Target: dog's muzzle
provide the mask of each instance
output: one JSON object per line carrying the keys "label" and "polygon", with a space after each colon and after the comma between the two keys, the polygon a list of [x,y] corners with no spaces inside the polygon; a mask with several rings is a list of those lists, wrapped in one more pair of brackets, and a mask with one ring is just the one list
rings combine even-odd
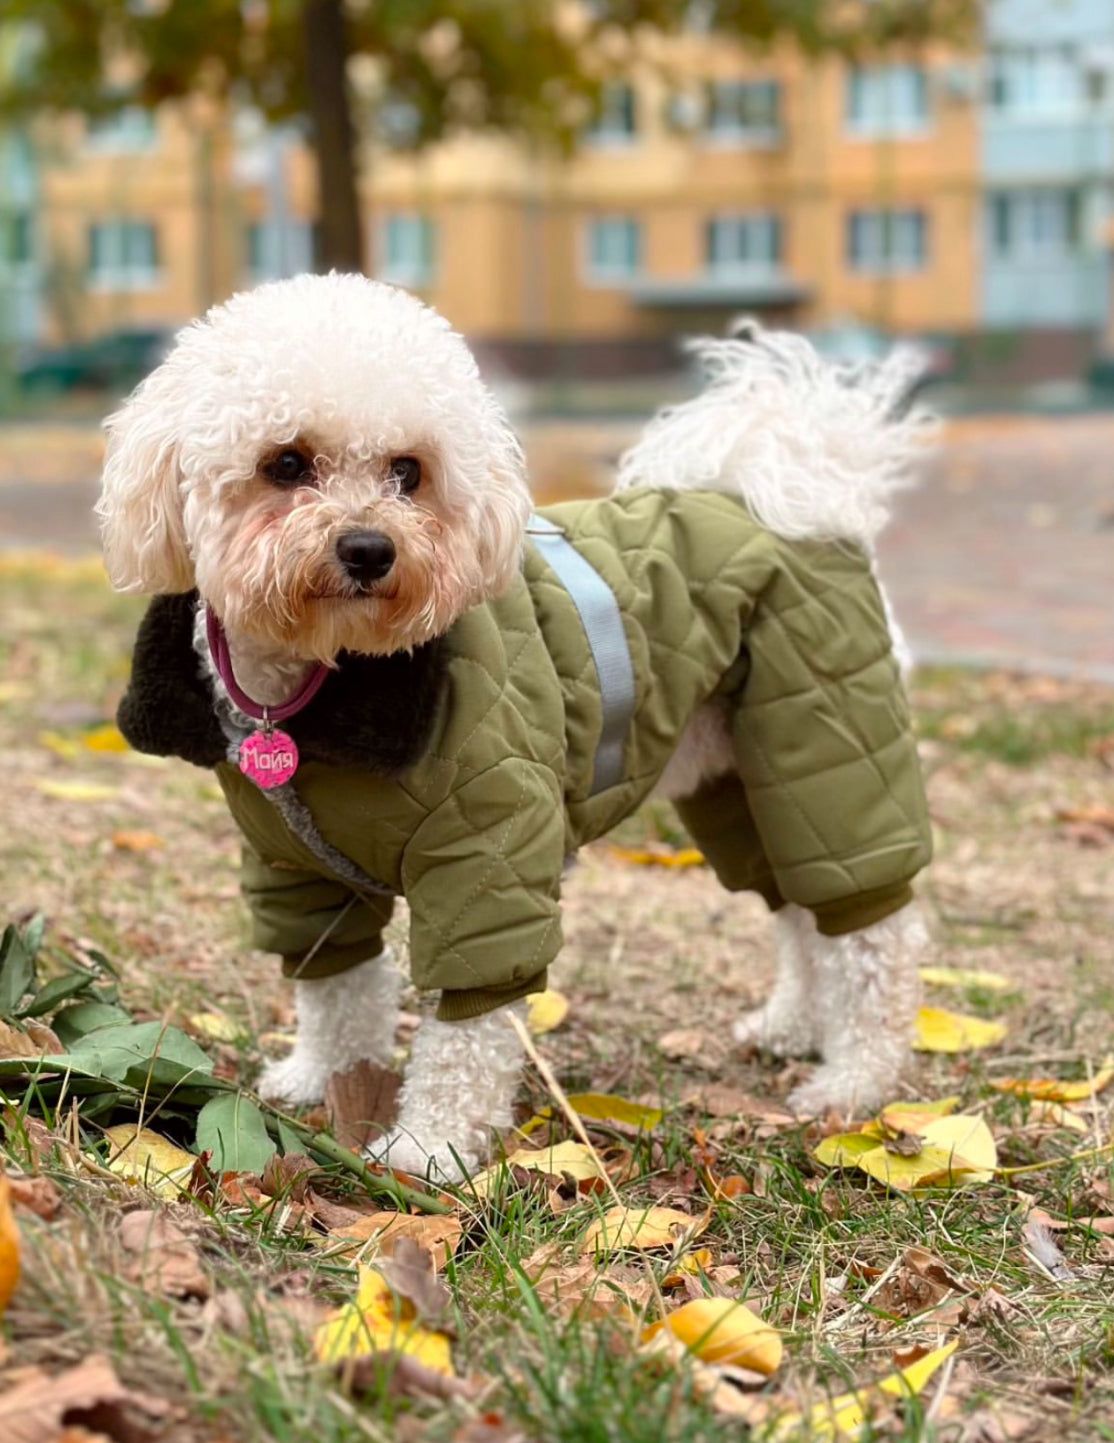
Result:
{"label": "dog's muzzle", "polygon": [[336,552],[338,559],[350,578],[362,587],[368,587],[387,576],[392,568],[396,559],[396,547],[390,537],[380,531],[363,530],[349,532],[340,536],[336,543]]}

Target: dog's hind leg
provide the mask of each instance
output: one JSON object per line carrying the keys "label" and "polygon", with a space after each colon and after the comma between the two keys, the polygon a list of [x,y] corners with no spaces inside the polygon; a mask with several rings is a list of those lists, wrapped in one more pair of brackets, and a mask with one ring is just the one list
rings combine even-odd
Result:
{"label": "dog's hind leg", "polygon": [[383,1066],[391,1061],[398,1015],[398,998],[403,975],[393,965],[389,947],[377,957],[329,977],[295,981],[296,1044],[289,1055],[265,1066],[257,1087],[262,1097],[294,1106],[322,1101],[329,1078],[364,1059]]}
{"label": "dog's hind leg", "polygon": [[738,1043],[762,1046],[779,1056],[803,1056],[819,1049],[820,1040],[819,1024],[814,1014],[817,1001],[812,955],[817,935],[812,914],[790,903],[780,910],[774,918],[777,973],[773,991],[764,1005],[747,1014],[733,1025],[733,1034]]}
{"label": "dog's hind leg", "polygon": [[427,1018],[418,1030],[400,1096],[398,1124],[386,1135],[372,1142],[366,1152],[370,1159],[411,1174],[450,1182],[472,1172],[489,1151],[492,1129],[507,1128],[512,1124],[512,1105],[520,1078],[523,1056],[522,1044],[506,1013],[513,1008],[520,1017],[525,1015],[525,1003],[514,1003],[473,1019],[450,1022]]}
{"label": "dog's hind leg", "polygon": [[816,1115],[832,1110],[847,1116],[875,1108],[889,1101],[910,1054],[913,1029],[921,992],[918,964],[928,937],[915,903],[860,931],[832,938],[817,934],[811,955],[823,1062],[811,1078],[790,1094],[789,1103],[798,1113]]}

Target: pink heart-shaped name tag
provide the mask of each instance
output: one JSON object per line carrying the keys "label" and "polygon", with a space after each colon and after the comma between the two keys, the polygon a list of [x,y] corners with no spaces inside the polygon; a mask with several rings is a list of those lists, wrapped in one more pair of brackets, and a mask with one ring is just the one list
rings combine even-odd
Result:
{"label": "pink heart-shaped name tag", "polygon": [[241,772],[260,788],[266,790],[279,786],[290,780],[297,770],[299,759],[297,745],[286,732],[273,728],[270,732],[256,731],[245,738],[240,747],[238,759]]}

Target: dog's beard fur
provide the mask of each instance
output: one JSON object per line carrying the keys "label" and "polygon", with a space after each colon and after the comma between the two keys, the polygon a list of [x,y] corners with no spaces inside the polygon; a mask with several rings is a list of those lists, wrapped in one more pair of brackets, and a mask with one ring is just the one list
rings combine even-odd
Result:
{"label": "dog's beard fur", "polygon": [[[202,595],[216,610],[228,632],[238,643],[307,661],[331,662],[342,651],[382,655],[413,648],[445,632],[457,617],[485,594],[485,579],[466,517],[436,512],[428,502],[382,493],[379,486],[337,477],[286,493],[264,480],[253,480],[217,501],[198,487],[195,504],[187,504],[186,522]],[[393,541],[397,557],[389,573],[366,590],[358,587],[337,558],[336,542],[345,532],[363,529],[381,531]]]}

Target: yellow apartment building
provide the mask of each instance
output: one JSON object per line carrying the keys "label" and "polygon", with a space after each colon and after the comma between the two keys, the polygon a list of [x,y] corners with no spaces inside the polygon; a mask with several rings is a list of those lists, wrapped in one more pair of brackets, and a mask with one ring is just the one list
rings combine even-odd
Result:
{"label": "yellow apartment building", "polygon": [[[781,49],[762,57],[693,35],[674,42],[627,83],[608,86],[601,114],[572,159],[561,160],[497,136],[460,137],[412,156],[368,147],[362,172],[371,272],[419,291],[471,337],[522,373],[656,369],[673,361],[677,333],[716,328],[742,310],[813,326],[851,317],[896,332],[963,332],[977,323],[979,180],[977,101],[970,63],[934,50],[898,64],[858,69]],[[223,125],[168,105],[153,114],[132,110],[92,128],[76,117],[57,129],[42,179],[42,225],[52,279],[52,332],[84,334],[126,325],[178,323],[238,286],[311,266],[315,200],[311,157],[295,131],[269,129],[248,114]]]}

